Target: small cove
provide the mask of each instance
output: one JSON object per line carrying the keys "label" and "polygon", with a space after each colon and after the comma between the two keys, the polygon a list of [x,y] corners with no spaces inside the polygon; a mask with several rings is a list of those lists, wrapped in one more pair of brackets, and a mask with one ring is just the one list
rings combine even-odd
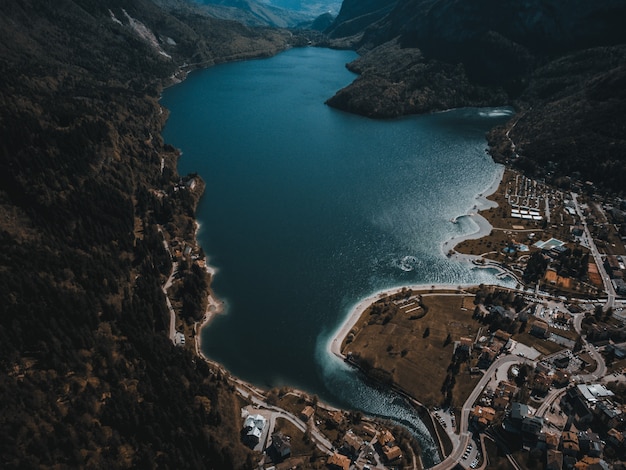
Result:
{"label": "small cove", "polygon": [[165,141],[182,149],[179,173],[198,172],[208,184],[197,214],[201,227],[198,239],[217,271],[213,284],[217,296],[227,304],[226,312],[202,331],[204,353],[243,379],[263,387],[288,385],[304,389],[330,403],[401,421],[419,435],[432,462],[432,441],[417,418],[398,398],[365,384],[358,374],[326,351],[326,345],[332,333],[359,300],[379,290],[404,284],[435,283],[502,283],[493,272],[446,258],[441,243],[477,229],[471,218],[463,217],[455,225],[449,221],[472,210],[477,195],[483,192],[497,175],[497,167],[486,153],[485,131],[509,118],[509,110],[464,109],[379,122],[330,109],[323,101],[355,78],[343,65],[357,56],[352,52],[310,48],[291,50],[270,59],[228,64],[192,73],[184,83],[166,90],[161,103],[172,112],[163,133]]}

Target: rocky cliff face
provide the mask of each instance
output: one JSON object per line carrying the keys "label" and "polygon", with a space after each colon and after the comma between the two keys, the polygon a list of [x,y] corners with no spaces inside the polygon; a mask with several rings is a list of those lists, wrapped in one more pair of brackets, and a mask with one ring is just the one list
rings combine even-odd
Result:
{"label": "rocky cliff face", "polygon": [[[356,81],[328,101],[330,105],[369,116],[382,117],[440,110],[449,107],[494,104],[511,104],[525,111],[525,120],[534,122],[532,126],[520,125],[516,132],[520,139],[530,144],[534,135],[559,135],[559,141],[580,141],[572,133],[586,130],[584,115],[579,113],[581,97],[588,97],[596,83],[604,83],[610,89],[602,105],[603,112],[593,113],[597,122],[612,119],[624,110],[622,93],[617,87],[621,64],[594,57],[593,49],[602,57],[608,55],[621,56],[620,45],[626,42],[626,31],[619,22],[626,16],[626,4],[619,0],[561,2],[556,0],[399,0],[382,18],[378,16],[357,31],[343,28],[365,18],[350,2],[343,3],[346,7],[329,32],[340,45],[350,44],[364,55],[350,67],[361,74]],[[526,145],[525,165],[544,175],[554,166],[544,140],[534,145]],[[592,138],[599,156],[610,153],[609,143],[622,149],[622,140],[614,131],[610,139]],[[584,165],[567,165],[558,168],[580,174],[586,172]],[[598,175],[593,178],[599,184],[621,190],[619,186]],[[608,167],[625,166],[622,153]],[[566,86],[572,72],[576,85]],[[572,116],[578,116],[578,125],[570,125]],[[551,153],[562,161],[561,151]],[[599,103],[585,98],[590,107]],[[572,65],[584,61],[582,68]],[[615,126],[607,122],[608,129]]]}

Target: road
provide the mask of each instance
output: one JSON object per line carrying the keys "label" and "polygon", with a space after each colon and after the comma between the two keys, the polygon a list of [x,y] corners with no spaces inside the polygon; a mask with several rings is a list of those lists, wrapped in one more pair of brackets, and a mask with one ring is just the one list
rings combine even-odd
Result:
{"label": "road", "polygon": [[308,425],[294,415],[281,408],[270,405],[265,402],[265,398],[256,390],[248,384],[231,376],[230,378],[234,383],[238,393],[243,397],[248,398],[255,407],[272,412],[271,423],[274,423],[277,418],[282,418],[288,420],[304,433],[308,431],[312,441],[316,444],[319,449],[328,454],[332,454],[334,450],[332,443],[326,438],[312,422]]}
{"label": "road", "polygon": [[583,225],[585,237],[589,248],[596,264],[603,283],[604,289],[607,294],[607,300],[604,309],[606,312],[609,308],[613,308],[616,297],[616,292],[609,276],[606,271],[601,255],[599,252],[588,227],[586,220],[584,217],[577,200],[577,194],[573,192],[571,194],[575,207],[576,212]]}
{"label": "road", "polygon": [[553,389],[548,393],[543,402],[537,410],[535,416],[543,417],[552,404],[564,394],[568,390],[565,388],[561,389]]}

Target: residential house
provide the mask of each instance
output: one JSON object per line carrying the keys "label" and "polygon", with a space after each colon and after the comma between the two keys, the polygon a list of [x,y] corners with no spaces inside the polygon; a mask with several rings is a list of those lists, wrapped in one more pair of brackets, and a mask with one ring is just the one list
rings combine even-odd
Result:
{"label": "residential house", "polygon": [[308,405],[300,412],[300,419],[303,421],[308,422],[315,413],[315,409],[312,406]]}
{"label": "residential house", "polygon": [[498,329],[493,333],[494,338],[504,343],[505,345],[511,340],[512,334],[511,334],[500,329]]}
{"label": "residential house", "polygon": [[327,461],[327,465],[329,469],[336,470],[349,470],[351,462],[349,458],[343,455],[338,453],[334,453]]}
{"label": "residential house", "polygon": [[378,438],[378,442],[383,446],[387,446],[392,447],[395,443],[395,438],[392,433],[388,430],[383,430],[380,434]]}
{"label": "residential house", "polygon": [[472,338],[465,337],[461,337],[455,344],[454,354],[455,356],[468,357],[471,355],[472,350],[473,342]]}
{"label": "residential house", "polygon": [[272,436],[271,450],[281,459],[287,458],[291,456],[291,444],[289,436],[286,436],[279,432],[275,432]]}
{"label": "residential house", "polygon": [[608,399],[597,402],[594,410],[594,414],[598,420],[608,428],[612,428],[621,427],[625,420],[624,415],[621,408],[620,408]]}
{"label": "residential house", "polygon": [[626,445],[626,432],[622,431],[618,431],[617,429],[613,428],[606,433],[608,437],[607,442],[614,447],[619,449],[623,449]]}
{"label": "residential house", "polygon": [[547,431],[545,440],[547,449],[549,450],[552,449],[557,449],[559,445],[559,435],[553,432],[548,432]]}
{"label": "residential house", "polygon": [[607,463],[596,457],[584,456],[583,458],[574,464],[574,470],[597,470],[606,469],[610,468]]}
{"label": "residential house", "polygon": [[563,431],[561,438],[561,450],[564,455],[575,457],[579,453],[580,449],[579,445],[578,436],[576,432],[570,431]]}
{"label": "residential house", "polygon": [[542,372],[535,375],[532,382],[532,388],[535,393],[544,394],[548,392],[551,386],[552,382],[551,377],[546,374]]}
{"label": "residential house", "polygon": [[494,409],[490,407],[482,407],[477,405],[472,409],[471,414],[471,418],[481,425],[486,426],[490,425],[493,421],[496,413]]}
{"label": "residential house", "polygon": [[493,407],[496,411],[500,411],[504,410],[508,407],[510,402],[510,398],[507,396],[495,396],[492,401],[492,405]]}
{"label": "residential house", "polygon": [[247,416],[244,422],[244,442],[251,446],[256,446],[259,442],[266,424],[266,418],[259,414]]}
{"label": "residential house", "polygon": [[553,385],[558,388],[566,387],[570,382],[571,378],[571,374],[569,372],[562,370],[558,370],[553,374],[552,379]]}
{"label": "residential house", "polygon": [[544,422],[542,417],[535,416],[531,416],[526,418],[522,420],[522,424],[521,428],[522,434],[525,440],[531,441],[535,441],[539,435],[543,427]]}
{"label": "residential house", "polygon": [[548,324],[542,321],[535,321],[532,325],[531,327],[530,334],[540,338],[547,338],[549,335],[549,328]]}
{"label": "residential house", "polygon": [[342,411],[338,410],[337,411],[331,412],[329,415],[329,419],[332,423],[332,424],[336,426],[340,426],[343,423],[344,419],[344,414]]}
{"label": "residential house", "polygon": [[593,432],[589,429],[585,431],[579,431],[578,436],[580,451],[586,455],[597,458],[602,457],[603,449],[603,444],[598,434]]}
{"label": "residential house", "polygon": [[377,433],[376,429],[369,425],[369,424],[365,424],[362,426],[362,430],[370,437],[375,437]]}
{"label": "residential house", "polygon": [[611,255],[607,256],[604,263],[607,273],[610,277],[615,278],[614,273],[620,270],[620,264],[615,255]]}
{"label": "residential house", "polygon": [[568,355],[562,354],[564,355],[559,355],[558,357],[554,358],[552,362],[553,362],[554,366],[560,369],[566,369],[569,365],[570,361],[570,357]]}
{"label": "residential house", "polygon": [[394,446],[390,447],[384,446],[383,451],[385,458],[387,462],[392,462],[402,457],[402,453],[400,448],[398,446]]}
{"label": "residential house", "polygon": [[549,449],[546,455],[546,470],[563,470],[563,453],[557,450]]}
{"label": "residential house", "polygon": [[344,436],[341,448],[342,452],[343,453],[352,458],[355,458],[358,454],[363,444],[363,442],[360,438],[356,436],[352,430],[349,430]]}

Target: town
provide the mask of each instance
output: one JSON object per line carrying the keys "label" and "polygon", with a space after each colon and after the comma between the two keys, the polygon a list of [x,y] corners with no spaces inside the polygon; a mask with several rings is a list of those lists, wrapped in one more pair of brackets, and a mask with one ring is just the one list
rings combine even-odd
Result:
{"label": "town", "polygon": [[[493,227],[486,237],[461,241],[448,255],[472,262],[476,269],[494,268],[515,281],[516,287],[482,286],[422,286],[422,290],[410,288],[382,297],[370,307],[368,324],[382,327],[374,333],[383,339],[370,358],[358,350],[359,338],[367,337],[366,326],[354,326],[343,339],[345,359],[363,370],[371,379],[388,384],[422,405],[427,424],[440,444],[440,462],[433,468],[537,468],[556,469],[608,467],[626,455],[626,348],[625,273],[625,201],[580,195],[588,188],[579,184],[575,191],[562,192],[507,169],[497,192],[492,196],[498,206],[482,213]],[[242,397],[242,442],[260,453],[263,469],[310,468],[424,468],[419,448],[404,428],[354,413],[334,409],[303,393],[288,389],[263,391],[230,377]],[[176,315],[183,310],[184,280],[194,268],[206,269],[204,255],[194,242],[177,237],[163,241],[173,260],[171,274],[163,286],[172,318],[169,338],[178,346],[199,349],[197,339],[200,323],[219,310],[219,303],[210,297],[190,314]],[[429,391],[389,372],[406,366],[399,361],[412,357],[410,346],[396,354],[394,340],[387,338],[384,328],[423,321],[430,315],[435,322],[420,330],[421,337],[398,340],[410,345],[420,341],[436,340],[439,323],[463,323],[465,329],[443,328],[439,338],[449,366],[439,368],[444,372],[441,390]],[[456,319],[438,311],[433,301],[439,296],[459,296]],[[194,191],[195,179],[181,181],[175,191]],[[425,371],[438,389],[441,381],[433,371]]]}

